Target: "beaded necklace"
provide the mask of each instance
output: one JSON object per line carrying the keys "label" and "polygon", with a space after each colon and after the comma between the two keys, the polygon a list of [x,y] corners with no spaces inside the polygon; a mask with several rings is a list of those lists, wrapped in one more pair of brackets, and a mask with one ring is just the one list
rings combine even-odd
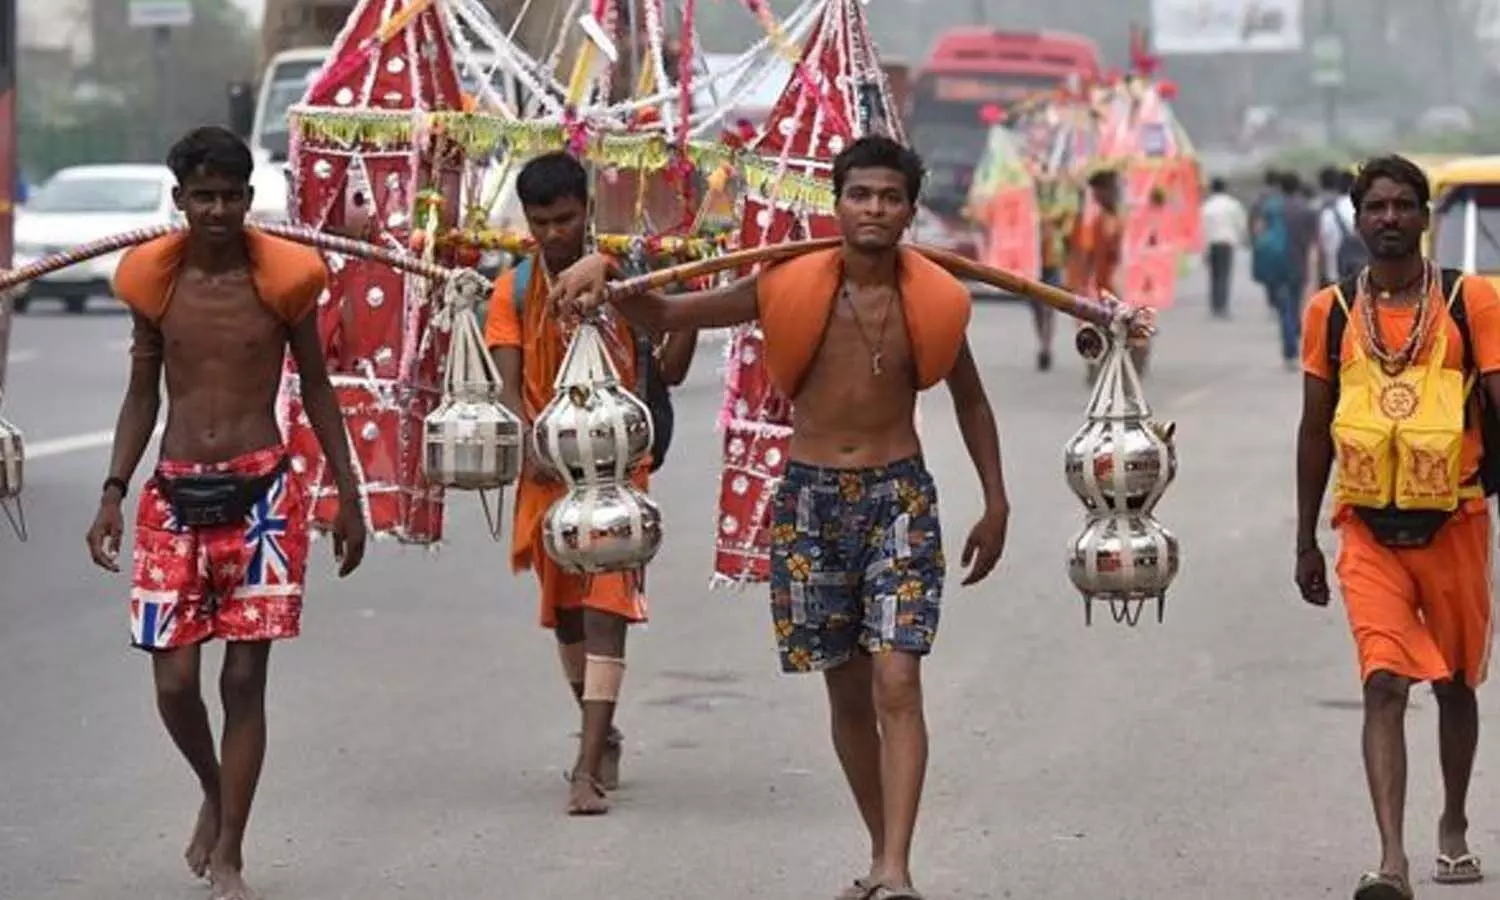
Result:
{"label": "beaded necklace", "polygon": [[[1371,293],[1368,267],[1359,276],[1356,302],[1360,307],[1364,329],[1363,340],[1368,354],[1378,361],[1387,375],[1394,376],[1410,366],[1418,351],[1424,344],[1434,319],[1434,308],[1430,301],[1434,267],[1429,260],[1424,266],[1421,278],[1421,290],[1413,323],[1406,339],[1399,350],[1393,353],[1385,347],[1377,321],[1375,301]],[[1388,298],[1391,292],[1385,291],[1380,296]]]}

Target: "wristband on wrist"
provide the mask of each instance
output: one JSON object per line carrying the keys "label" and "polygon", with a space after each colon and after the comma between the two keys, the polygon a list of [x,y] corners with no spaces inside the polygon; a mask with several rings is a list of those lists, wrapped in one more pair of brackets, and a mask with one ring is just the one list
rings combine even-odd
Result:
{"label": "wristband on wrist", "polygon": [[122,501],[128,494],[128,483],[124,480],[114,476],[110,476],[103,482],[102,491],[106,492],[111,488],[118,489]]}

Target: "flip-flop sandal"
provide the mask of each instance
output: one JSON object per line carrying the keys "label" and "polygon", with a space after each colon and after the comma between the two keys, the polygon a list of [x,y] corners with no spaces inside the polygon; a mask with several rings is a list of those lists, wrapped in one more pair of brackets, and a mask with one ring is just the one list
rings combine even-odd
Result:
{"label": "flip-flop sandal", "polygon": [[925,898],[913,888],[909,887],[901,888],[891,888],[883,885],[875,886],[874,892],[869,895],[869,900],[925,900]]}
{"label": "flip-flop sandal", "polygon": [[1450,857],[1446,855],[1438,855],[1436,862],[1436,870],[1434,874],[1434,881],[1439,884],[1449,885],[1478,883],[1484,879],[1480,858],[1471,853],[1466,853],[1456,857]]}
{"label": "flip-flop sandal", "polygon": [[1369,872],[1362,876],[1354,893],[1354,900],[1414,900],[1413,891],[1405,879],[1398,875],[1390,873]]}
{"label": "flip-flop sandal", "polygon": [[869,900],[879,886],[871,883],[861,877],[854,879],[851,885],[837,895],[836,900]]}

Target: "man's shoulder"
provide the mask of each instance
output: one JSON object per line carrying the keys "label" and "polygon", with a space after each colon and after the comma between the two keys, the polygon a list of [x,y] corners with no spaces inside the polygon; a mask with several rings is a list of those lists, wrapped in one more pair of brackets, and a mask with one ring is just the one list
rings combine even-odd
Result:
{"label": "man's shoulder", "polygon": [[1315,292],[1307,302],[1304,316],[1305,322],[1310,325],[1316,323],[1326,324],[1336,304],[1336,297],[1337,285],[1331,285]]}
{"label": "man's shoulder", "polygon": [[1488,278],[1481,275],[1455,273],[1461,280],[1459,288],[1466,312],[1470,314],[1477,312],[1481,314],[1492,312],[1500,307],[1500,294]]}
{"label": "man's shoulder", "polygon": [[112,290],[115,296],[131,310],[153,321],[158,320],[165,309],[171,284],[181,263],[186,237],[184,232],[174,232],[133,246],[123,254],[112,277]]}

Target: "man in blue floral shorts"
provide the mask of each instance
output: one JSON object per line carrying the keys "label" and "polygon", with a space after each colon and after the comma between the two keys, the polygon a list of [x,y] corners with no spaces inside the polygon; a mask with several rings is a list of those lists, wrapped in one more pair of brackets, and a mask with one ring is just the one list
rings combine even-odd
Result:
{"label": "man in blue floral shorts", "polygon": [[839,895],[841,900],[914,900],[909,856],[928,758],[920,664],[935,640],[944,568],[935,484],[926,469],[914,421],[917,394],[944,381],[952,394],[958,424],[983,486],[984,514],[969,535],[963,555],[970,585],[990,574],[1002,554],[1009,515],[994,417],[965,335],[971,303],[964,285],[899,241],[913,218],[924,170],[916,154],[889,138],[867,137],[853,143],[835,159],[832,172],[843,246],[811,253],[716,290],[672,296],[608,294],[601,289],[613,264],[601,257],[588,259],[558,276],[552,296],[560,308],[587,311],[608,298],[633,322],[655,332],[724,327],[758,319],[765,335],[764,360],[773,382],[794,404],[788,471],[778,489],[772,535],[771,608],[784,670],[823,672],[829,695],[835,747],[871,839],[871,867]]}
{"label": "man in blue floral shorts", "polygon": [[919,457],[852,472],[791,461],[775,500],[773,519],[772,613],[784,672],[826,671],[849,661],[857,654],[895,650],[921,655],[930,653],[938,627],[945,568],[935,484]]}

